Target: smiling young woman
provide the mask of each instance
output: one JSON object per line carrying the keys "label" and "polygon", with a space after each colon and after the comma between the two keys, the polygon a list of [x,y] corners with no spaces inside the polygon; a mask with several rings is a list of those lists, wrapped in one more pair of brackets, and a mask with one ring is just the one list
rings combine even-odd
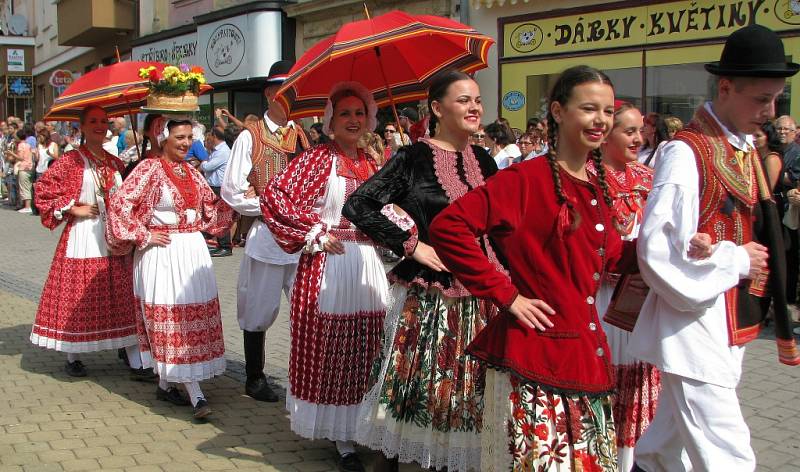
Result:
{"label": "smiling young woman", "polygon": [[[202,231],[217,235],[227,232],[232,223],[233,210],[214,194],[201,174],[184,160],[192,141],[191,121],[169,120],[162,131],[156,134],[162,152],[161,156],[145,159],[131,173],[111,199],[108,218],[108,240],[117,247],[129,250],[134,249],[134,292],[140,308],[139,336],[144,366],[153,369],[160,378],[155,397],[179,405],[193,404],[195,418],[202,418],[212,413],[197,382],[223,373],[225,369],[224,346],[215,275]],[[189,396],[188,402],[170,383],[183,383]]]}
{"label": "smiling young woman", "polygon": [[[483,112],[479,87],[473,79],[461,72],[448,72],[432,82],[429,93],[430,137],[400,149],[375,176],[353,193],[344,206],[343,214],[373,240],[406,258],[391,271],[392,284],[384,349],[380,370],[376,369],[359,415],[358,441],[395,459],[395,470],[398,462],[417,462],[426,468],[447,469],[454,472],[480,469],[480,437],[482,418],[484,372],[476,362],[459,355],[496,311],[492,304],[474,298],[445,267],[429,244],[428,225],[442,209],[470,190],[480,186],[498,171],[495,162],[483,148],[468,144],[478,130]],[[384,208],[393,203],[408,212],[414,225],[398,225]],[[489,239],[483,238],[480,246],[492,260],[497,261]]]}
{"label": "smiling young woman", "polygon": [[[525,161],[499,173],[483,186],[465,195],[440,213],[430,226],[431,242],[444,263],[471,293],[500,307],[502,312],[492,319],[466,350],[487,366],[482,457],[482,470],[616,470],[616,446],[610,395],[614,387],[608,346],[600,325],[594,299],[604,271],[627,272],[635,268],[635,246],[629,243],[624,250],[619,234],[613,229],[610,212],[611,202],[603,171],[597,177],[587,174],[586,163],[588,154],[599,164],[599,149],[613,122],[614,92],[608,76],[585,65],[565,70],[554,85],[549,101],[548,126],[550,149],[546,158]],[[508,262],[508,272],[500,270],[473,241],[486,236],[495,241]]]}

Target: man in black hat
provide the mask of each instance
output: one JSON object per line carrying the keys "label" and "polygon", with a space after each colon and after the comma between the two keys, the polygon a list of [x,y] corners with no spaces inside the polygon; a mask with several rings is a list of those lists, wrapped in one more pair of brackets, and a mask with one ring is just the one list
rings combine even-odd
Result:
{"label": "man in black hat", "polygon": [[[638,254],[641,273],[651,290],[643,306],[629,344],[629,354],[660,369],[662,386],[656,417],[635,448],[635,469],[650,472],[682,470],[711,471],[754,471],[755,459],[750,443],[749,430],[741,413],[735,389],[740,379],[745,344],[756,338],[771,302],[773,302],[779,361],[791,365],[800,364],[800,355],[790,331],[784,286],[785,269],[780,222],[751,134],[775,115],[775,101],[784,90],[785,78],[795,74],[800,66],[785,61],[783,43],[774,32],[756,24],[735,31],[727,40],[720,61],[706,65],[706,70],[715,76],[716,90],[712,100],[699,108],[690,124],[659,151],[653,185],[638,238]],[[689,259],[686,252],[693,234],[706,232],[714,245],[713,256],[704,260]]]}
{"label": "man in black hat", "polygon": [[234,142],[221,189],[222,198],[241,215],[260,218],[250,227],[244,256],[241,262],[237,290],[237,318],[243,331],[246,375],[246,394],[259,401],[276,402],[278,397],[268,384],[264,371],[266,331],[276,319],[280,307],[282,291],[288,298],[294,280],[299,254],[288,254],[277,245],[271,233],[261,219],[259,196],[272,176],[283,170],[290,159],[309,147],[308,140],[301,127],[288,120],[285,111],[275,100],[276,93],[287,77],[294,62],[278,60],[270,69],[264,92],[269,107],[259,124],[246,127]]}

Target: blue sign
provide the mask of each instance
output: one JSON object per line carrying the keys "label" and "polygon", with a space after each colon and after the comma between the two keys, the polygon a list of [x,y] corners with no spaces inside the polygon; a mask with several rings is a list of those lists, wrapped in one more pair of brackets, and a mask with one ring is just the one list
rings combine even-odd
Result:
{"label": "blue sign", "polygon": [[521,92],[517,91],[510,91],[504,95],[502,100],[502,104],[504,108],[510,111],[517,111],[521,109],[525,106],[526,101],[525,97]]}
{"label": "blue sign", "polygon": [[7,96],[10,98],[28,98],[33,97],[34,86],[33,83],[33,77],[29,75],[23,76],[7,75]]}

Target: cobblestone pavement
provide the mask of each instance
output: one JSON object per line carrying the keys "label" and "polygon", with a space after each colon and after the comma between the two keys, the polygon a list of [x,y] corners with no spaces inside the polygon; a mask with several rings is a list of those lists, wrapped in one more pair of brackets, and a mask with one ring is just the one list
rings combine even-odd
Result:
{"label": "cobblestone pavement", "polygon": [[[223,314],[228,371],[225,375],[201,384],[215,413],[209,422],[191,421],[189,407],[174,407],[154,399],[155,385],[132,382],[114,352],[94,353],[83,357],[91,375],[83,379],[69,378],[63,371],[64,355],[32,346],[28,338],[37,303],[60,231],[51,232],[43,228],[36,219],[0,207],[0,409],[0,471],[114,470],[137,471],[175,471],[247,469],[271,471],[335,471],[336,452],[329,441],[307,441],[291,433],[283,403],[267,404],[254,401],[243,395],[242,341],[235,315],[236,285],[241,249],[232,257],[214,259]],[[778,364],[774,342],[766,335],[748,346],[744,378],[739,394],[759,463],[758,471],[800,471],[800,369]],[[285,302],[278,320],[268,333],[267,371],[278,385],[286,386],[289,348],[288,307]],[[376,454],[364,454],[370,468],[379,461]],[[420,471],[419,467],[404,465],[401,471]]]}

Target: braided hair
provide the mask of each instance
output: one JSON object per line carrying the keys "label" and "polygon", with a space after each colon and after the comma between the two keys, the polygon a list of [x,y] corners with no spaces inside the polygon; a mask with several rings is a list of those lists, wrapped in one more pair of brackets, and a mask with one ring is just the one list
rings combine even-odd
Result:
{"label": "braided hair", "polygon": [[452,83],[462,80],[475,80],[467,74],[457,70],[450,70],[435,77],[431,83],[429,88],[427,104],[430,111],[429,116],[429,135],[432,139],[435,136],[438,119],[433,112],[432,102],[436,101],[440,102],[446,94],[449,87]]}
{"label": "braided hair", "polygon": [[[613,87],[611,80],[605,73],[594,68],[584,65],[569,67],[559,76],[552,89],[549,97],[547,118],[548,130],[548,141],[550,145],[546,157],[548,161],[553,179],[557,201],[560,205],[565,203],[573,218],[572,229],[576,229],[580,224],[580,216],[575,209],[573,203],[569,201],[563,191],[559,166],[557,162],[558,148],[558,125],[552,113],[552,103],[557,102],[563,106],[567,104],[575,87],[587,83],[595,82],[608,85]],[[598,148],[592,152],[592,158],[597,165],[599,183],[603,193],[603,198],[607,205],[611,206],[612,202],[606,181],[605,171],[600,164],[600,152]]]}

